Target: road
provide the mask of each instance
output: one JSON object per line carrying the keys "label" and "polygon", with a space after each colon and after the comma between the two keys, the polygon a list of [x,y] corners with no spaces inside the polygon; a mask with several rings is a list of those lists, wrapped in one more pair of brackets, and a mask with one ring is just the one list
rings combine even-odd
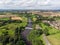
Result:
{"label": "road", "polygon": [[[27,40],[27,37],[30,32],[32,29],[32,22],[30,18],[28,20],[28,24],[25,28],[25,30],[21,33],[24,41],[25,41],[26,45],[32,45],[30,41]],[[44,35],[46,34],[43,34],[43,38],[46,44],[47,45],[51,45],[46,36]]]}
{"label": "road", "polygon": [[25,40],[26,45],[32,45],[30,41],[27,40],[27,37],[30,32],[32,29],[32,22],[30,18],[28,20],[28,24],[25,28],[25,29],[21,34],[23,38],[24,42]]}

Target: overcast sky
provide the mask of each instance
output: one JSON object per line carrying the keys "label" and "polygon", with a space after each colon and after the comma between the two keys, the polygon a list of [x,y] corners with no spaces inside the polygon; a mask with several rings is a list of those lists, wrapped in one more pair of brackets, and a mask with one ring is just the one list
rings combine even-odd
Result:
{"label": "overcast sky", "polygon": [[0,9],[60,9],[60,0],[0,0]]}

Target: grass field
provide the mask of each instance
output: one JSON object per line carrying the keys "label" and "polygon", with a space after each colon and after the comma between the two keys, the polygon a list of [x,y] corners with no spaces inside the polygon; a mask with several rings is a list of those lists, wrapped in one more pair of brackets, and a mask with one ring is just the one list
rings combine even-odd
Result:
{"label": "grass field", "polygon": [[[3,17],[5,18],[0,18],[0,25],[1,23],[0,30],[0,45],[15,45],[14,41],[15,43],[16,41],[16,45],[25,45],[25,43],[22,38],[21,35],[21,30],[22,32],[25,28],[27,24],[27,18],[26,17],[21,15],[22,20],[13,20],[10,18],[9,17],[7,18]],[[17,32],[18,30],[19,32],[20,33]],[[12,40],[12,41],[11,42],[11,40]]]}
{"label": "grass field", "polygon": [[11,19],[9,18],[5,17],[7,18],[0,18],[0,20],[5,20],[6,21]]}
{"label": "grass field", "polygon": [[[14,30],[18,27],[25,27],[27,24],[27,18],[23,17],[22,16],[23,21],[22,19],[22,23],[16,23],[18,22],[14,23],[16,22],[9,23],[5,25],[0,27],[0,37],[3,33],[4,32],[8,31],[8,33],[10,36],[14,36]],[[8,18],[1,18],[0,20],[5,20],[5,21],[10,19]]]}
{"label": "grass field", "polygon": [[43,31],[48,30],[47,33],[48,31],[49,35],[47,37],[51,44],[54,45],[60,45],[60,30],[54,28],[43,23],[40,23],[41,28],[42,26]]}
{"label": "grass field", "polygon": [[48,32],[51,36],[51,34],[60,33],[60,30],[54,28],[43,23],[40,23],[40,25],[43,30],[43,31],[48,30]]}
{"label": "grass field", "polygon": [[50,41],[52,45],[60,45],[60,33],[58,33],[56,34],[47,36],[48,40]]}

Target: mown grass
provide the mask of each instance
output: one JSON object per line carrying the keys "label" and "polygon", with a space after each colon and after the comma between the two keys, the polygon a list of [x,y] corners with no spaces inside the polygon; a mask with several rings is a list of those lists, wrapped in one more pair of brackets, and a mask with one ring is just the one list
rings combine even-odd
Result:
{"label": "mown grass", "polygon": [[48,40],[50,41],[52,45],[60,45],[60,33],[58,33],[56,34],[47,36]]}
{"label": "mown grass", "polygon": [[2,43],[0,43],[0,45],[2,45]]}

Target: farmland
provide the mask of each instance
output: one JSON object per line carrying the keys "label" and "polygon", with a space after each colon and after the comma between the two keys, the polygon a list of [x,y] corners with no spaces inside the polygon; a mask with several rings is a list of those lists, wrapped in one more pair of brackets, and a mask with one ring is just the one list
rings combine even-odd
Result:
{"label": "farmland", "polygon": [[[57,16],[55,17],[55,16],[52,17],[52,16],[47,16],[46,18],[45,16],[42,15],[36,14],[35,13],[27,13],[26,11],[25,13],[8,13],[3,15],[4,14],[0,15],[0,45],[47,45],[50,44],[50,45],[60,45],[59,41],[60,42],[60,29],[55,28],[56,27],[55,24],[57,23],[58,25],[57,26],[58,27],[60,25],[59,20],[60,20],[60,17]],[[52,25],[54,25],[53,27]],[[56,21],[58,21],[56,22]],[[51,25],[51,24],[53,24]],[[50,24],[51,23],[51,24]],[[55,27],[54,27],[55,26]]]}

